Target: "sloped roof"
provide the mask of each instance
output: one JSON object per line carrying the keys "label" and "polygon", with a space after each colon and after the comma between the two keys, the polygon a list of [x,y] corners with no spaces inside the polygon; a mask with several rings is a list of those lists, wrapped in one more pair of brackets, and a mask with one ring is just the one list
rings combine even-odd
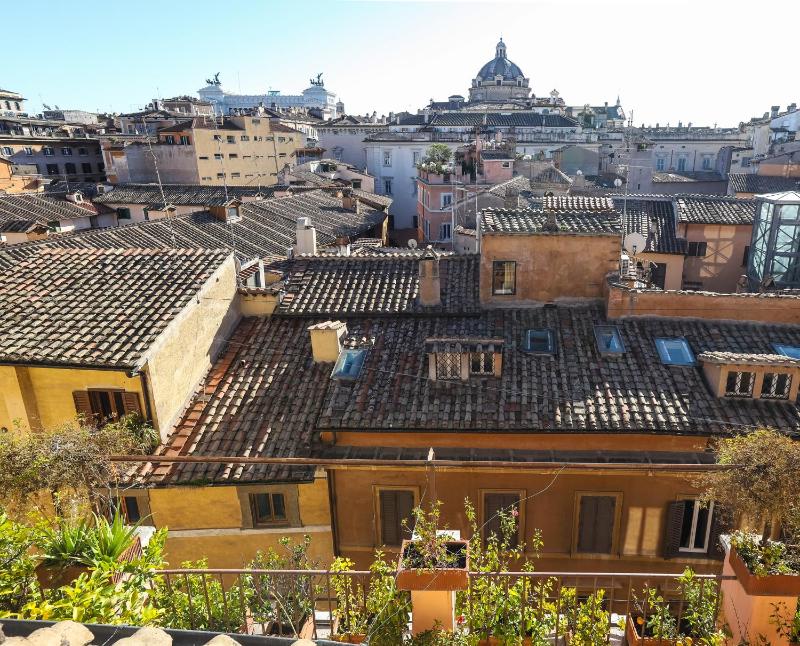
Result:
{"label": "sloped roof", "polygon": [[155,183],[120,183],[113,186],[112,190],[96,195],[93,199],[94,203],[105,204],[148,204],[162,201],[162,187],[167,203],[177,205],[211,206],[224,204],[229,198],[255,197],[259,192],[266,197],[271,197],[276,190],[283,190],[288,187],[274,185],[260,188],[256,187],[232,186],[226,187],[191,184],[164,184],[160,187]]}
{"label": "sloped roof", "polygon": [[711,196],[684,196],[677,199],[678,209],[678,221],[690,223],[711,224],[752,225],[755,217],[755,200],[738,199],[733,197]]}
{"label": "sloped roof", "polygon": [[676,218],[672,201],[668,199],[648,199],[636,195],[636,199],[613,198],[614,204],[619,212],[624,213],[623,217],[624,229],[625,234],[636,232],[645,236],[647,243],[644,251],[648,252],[670,254],[685,254],[687,249],[687,240],[677,236]]}
{"label": "sloped roof", "polygon": [[318,315],[338,317],[423,312],[439,312],[462,313],[473,312],[479,310],[478,287],[479,257],[470,255],[448,256],[440,258],[441,306],[424,308],[417,301],[419,285],[419,265],[420,253],[395,254],[367,251],[357,256],[345,257],[301,258],[294,262],[285,282],[286,293],[278,309],[281,314],[311,316]]}
{"label": "sloped roof", "polygon": [[729,175],[729,192],[740,193],[752,193],[756,194],[777,192],[800,189],[800,178],[778,177],[750,174],[741,174],[733,173]]}
{"label": "sloped roof", "polygon": [[0,272],[0,361],[27,364],[52,364],[135,368],[155,340],[230,254],[224,250],[148,249],[73,249],[42,248],[11,268]]}
{"label": "sloped roof", "polygon": [[234,249],[241,260],[277,255],[286,255],[287,249],[294,245],[297,218],[303,216],[310,218],[312,224],[317,230],[318,245],[331,245],[339,237],[348,236],[355,238],[368,233],[388,216],[381,210],[364,208],[360,214],[344,209],[341,198],[320,189],[295,193],[291,197],[274,198],[245,203],[240,206],[241,219],[228,225],[207,212],[199,212],[106,229],[86,230],[67,234],[50,236],[44,241],[15,245],[0,257],[0,263],[10,263],[15,258],[23,258],[43,246],[67,248],[152,248],[173,247],[212,249]]}
{"label": "sloped roof", "polygon": [[[307,328],[320,318],[287,317],[277,313],[270,318],[244,319],[229,343],[227,352],[218,360],[185,417],[157,453],[166,455],[307,456],[327,450],[316,438],[321,430],[408,433],[641,433],[703,436],[724,434],[743,425],[767,425],[796,435],[800,429],[800,410],[796,405],[757,400],[720,399],[711,393],[700,366],[664,366],[653,341],[658,337],[685,337],[697,357],[716,352],[770,354],[773,341],[800,346],[800,327],[692,319],[634,318],[608,322],[601,303],[518,309],[493,309],[460,316],[405,314],[388,317],[348,317],[345,343],[368,347],[362,371],[354,380],[331,380],[332,363],[314,363]],[[502,340],[502,374],[499,378],[471,376],[467,381],[430,381],[426,340],[433,338],[478,338]],[[202,482],[229,483],[312,479],[314,469],[271,465],[195,464],[160,465],[141,480],[148,485]],[[600,324],[617,325],[626,351],[612,358],[599,353],[593,327]],[[526,329],[553,329],[556,349],[555,355],[530,354],[522,349]],[[401,449],[372,448],[371,457],[399,454]],[[459,459],[479,459],[480,450],[462,450]]]}
{"label": "sloped roof", "polygon": [[[535,234],[548,233],[545,227],[548,217],[555,212],[547,212],[528,209],[488,209],[483,212],[481,220],[481,229],[483,234]],[[580,213],[568,212],[555,213],[558,230],[553,234],[568,234],[611,235],[621,233],[620,221],[618,216],[611,217],[605,213],[589,212]]]}
{"label": "sloped roof", "polygon": [[47,227],[49,221],[88,217],[97,213],[97,209],[90,202],[80,205],[52,195],[37,193],[22,193],[18,194],[0,194],[0,231],[25,231],[40,227]]}

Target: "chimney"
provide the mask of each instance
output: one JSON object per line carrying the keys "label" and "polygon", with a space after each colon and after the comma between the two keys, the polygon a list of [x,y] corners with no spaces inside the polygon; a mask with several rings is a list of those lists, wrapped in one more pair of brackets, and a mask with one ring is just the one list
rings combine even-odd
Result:
{"label": "chimney", "polygon": [[294,248],[295,255],[305,255],[303,254],[315,255],[317,250],[316,239],[316,230],[311,224],[310,218],[306,217],[298,217],[296,228],[296,244]]}
{"label": "chimney", "polygon": [[775,105],[777,106],[771,106],[771,112],[770,116],[773,118],[777,116],[779,112],[779,106]]}
{"label": "chimney", "polygon": [[79,204],[84,202],[83,195],[81,191],[75,191],[73,192],[69,192],[65,194],[65,199],[73,203]]}
{"label": "chimney", "polygon": [[542,226],[542,230],[546,232],[558,232],[559,230],[555,211],[547,212],[546,220]]}
{"label": "chimney", "polygon": [[439,269],[439,256],[430,245],[426,249],[423,257],[419,262],[419,303],[424,306],[436,306],[441,304],[441,293]]}
{"label": "chimney", "polygon": [[336,362],[342,349],[341,339],[347,334],[347,328],[346,323],[339,321],[326,321],[308,327],[312,350],[313,359],[315,363]]}
{"label": "chimney", "polygon": [[796,103],[792,103],[787,106],[787,111],[791,113],[791,112],[795,112],[797,108],[797,104]]}
{"label": "chimney", "polygon": [[358,197],[354,196],[351,190],[347,190],[342,191],[342,205],[344,209],[357,212],[355,214],[361,214],[361,203]]}
{"label": "chimney", "polygon": [[509,209],[517,209],[519,206],[519,191],[515,188],[509,187],[506,191],[504,199],[504,208]]}

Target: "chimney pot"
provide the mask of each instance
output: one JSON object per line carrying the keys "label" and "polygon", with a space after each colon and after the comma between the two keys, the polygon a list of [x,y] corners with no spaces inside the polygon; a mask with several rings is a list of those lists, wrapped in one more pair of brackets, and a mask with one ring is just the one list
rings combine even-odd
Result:
{"label": "chimney pot", "polygon": [[295,255],[305,255],[303,254],[315,255],[317,251],[316,238],[316,230],[311,224],[310,218],[306,217],[297,217]]}

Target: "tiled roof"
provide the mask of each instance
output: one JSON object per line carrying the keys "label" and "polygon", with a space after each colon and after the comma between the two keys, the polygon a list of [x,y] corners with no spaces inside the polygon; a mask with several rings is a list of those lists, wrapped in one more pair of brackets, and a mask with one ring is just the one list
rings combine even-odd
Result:
{"label": "tiled roof", "polygon": [[[273,255],[286,255],[287,249],[295,245],[296,219],[301,216],[309,217],[316,230],[318,245],[331,245],[341,236],[357,237],[368,233],[388,216],[382,211],[364,208],[359,215],[342,207],[340,198],[318,189],[294,194],[290,197],[266,199],[242,204],[240,208],[241,218],[234,223],[226,224],[209,213],[201,212],[100,230],[90,230],[48,237],[45,241],[14,245],[13,257],[23,257],[42,246],[72,248],[151,248],[172,247],[216,249],[235,247],[238,258],[245,260]],[[7,254],[4,262],[10,262]]]}
{"label": "tiled roof", "polygon": [[509,189],[516,190],[517,192],[530,190],[530,182],[528,178],[521,175],[517,175],[506,181],[494,185],[488,192],[493,195],[504,197]]}
{"label": "tiled roof", "polygon": [[699,355],[698,360],[709,363],[722,364],[734,364],[761,365],[766,366],[773,365],[800,366],[800,359],[796,359],[785,355],[765,353],[748,353],[718,351],[714,352],[706,352]]}
{"label": "tiled roof", "polygon": [[[800,428],[799,407],[758,400],[717,399],[706,384],[701,366],[669,366],[662,364],[653,340],[657,337],[685,337],[697,356],[719,352],[768,354],[774,341],[800,346],[800,326],[772,325],[693,319],[629,318],[610,323],[618,326],[626,351],[617,357],[602,356],[597,347],[593,326],[607,323],[602,303],[535,308],[485,310],[468,316],[420,315],[347,318],[346,345],[355,340],[369,347],[361,372],[354,380],[330,380],[332,363],[313,363],[308,328],[320,319],[281,316],[242,320],[224,355],[217,361],[186,415],[158,454],[256,456],[306,456],[324,448],[316,438],[321,430],[454,433],[475,432],[551,433],[556,432],[590,432],[716,435],[744,425],[766,425],[796,434]],[[502,339],[502,374],[499,378],[471,376],[468,381],[433,382],[429,378],[426,339]],[[144,479],[147,484],[309,480],[313,470],[271,465],[178,464],[159,466]],[[557,351],[555,355],[529,354],[522,349],[526,329],[553,329]]]}
{"label": "tiled roof", "polygon": [[678,197],[678,221],[690,223],[711,224],[752,225],[755,217],[755,201],[739,199],[731,197],[713,196],[702,197],[696,196]]}
{"label": "tiled roof", "polygon": [[652,176],[653,183],[682,183],[705,182],[720,182],[725,181],[725,177],[714,171],[679,171],[667,172],[655,171]]}
{"label": "tiled roof", "polygon": [[338,316],[394,314],[418,312],[432,312],[467,313],[479,310],[478,287],[479,257],[470,255],[446,256],[440,259],[441,307],[422,307],[417,301],[419,282],[418,271],[420,254],[365,254],[353,257],[302,258],[294,262],[286,281],[286,293],[278,309],[280,313],[290,315],[334,315]]}
{"label": "tiled roof", "polygon": [[159,129],[159,133],[164,132],[181,132],[191,129],[202,129],[231,131],[229,130],[243,131],[244,129],[229,119],[224,118],[221,123],[215,121],[215,117],[202,115],[165,127]]}
{"label": "tiled roof", "polygon": [[0,361],[7,362],[101,366],[136,367],[153,342],[229,255],[227,251],[164,249],[63,249],[43,248],[10,269],[0,272]]}
{"label": "tiled roof", "polygon": [[[213,206],[222,204],[227,200],[225,186],[209,186],[194,184],[163,184],[162,186],[167,202],[176,205]],[[94,202],[104,204],[148,204],[162,201],[162,194],[158,184],[121,183],[114,186],[113,190],[97,195],[93,198]],[[280,186],[272,186],[259,188],[253,187],[229,186],[227,190],[227,198],[255,197],[259,192],[264,196],[271,197],[275,191],[287,188]]]}
{"label": "tiled roof", "polygon": [[352,193],[363,201],[375,205],[375,206],[388,208],[393,202],[392,198],[387,196],[369,192],[361,189],[352,189]]}
{"label": "tiled roof", "polygon": [[672,201],[665,199],[642,199],[636,195],[636,199],[612,198],[618,211],[624,214],[623,220],[625,233],[637,232],[645,236],[647,240],[645,251],[654,253],[677,254],[685,254],[687,249],[686,239],[677,237],[675,214]]}
{"label": "tiled roof", "polygon": [[613,200],[607,197],[593,197],[574,195],[569,195],[565,196],[545,196],[543,199],[543,209],[547,211],[570,212],[615,212],[615,206]]}
{"label": "tiled roof", "polygon": [[800,178],[796,178],[747,174],[739,174],[733,173],[729,175],[729,193],[764,193],[777,192],[796,189],[800,188]]}
{"label": "tiled roof", "polygon": [[621,234],[619,217],[593,212],[579,213],[569,212],[559,213],[520,209],[488,209],[483,212],[481,220],[482,233],[487,234],[495,233],[508,234],[531,234],[548,233],[546,226],[549,217],[554,216],[558,230],[551,233],[589,234],[594,235]]}
{"label": "tiled roof", "polygon": [[23,194],[0,195],[0,231],[27,231],[40,226],[47,227],[48,222],[55,220],[64,220],[91,216],[97,214],[97,209],[87,202],[84,206],[50,195],[35,193],[21,193]]}
{"label": "tiled roof", "polygon": [[532,185],[537,183],[556,184],[560,184],[568,186],[572,183],[572,180],[560,170],[554,166],[549,166],[532,177],[531,182]]}

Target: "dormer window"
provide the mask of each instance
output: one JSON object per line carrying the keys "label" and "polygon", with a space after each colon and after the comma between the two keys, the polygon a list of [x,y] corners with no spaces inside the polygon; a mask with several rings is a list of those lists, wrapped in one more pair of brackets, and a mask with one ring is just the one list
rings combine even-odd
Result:
{"label": "dormer window", "polygon": [[470,373],[476,375],[494,375],[494,352],[486,352],[480,351],[470,353]]}
{"label": "dormer window", "polygon": [[753,388],[755,380],[755,373],[746,371],[729,371],[727,376],[725,392],[725,397],[752,397],[753,393]]}
{"label": "dormer window", "polygon": [[358,378],[362,369],[366,356],[367,351],[364,349],[343,349],[341,352],[332,372],[331,377],[335,379],[354,380]]}
{"label": "dormer window", "polygon": [[761,399],[788,399],[791,390],[792,378],[791,374],[781,373],[776,373],[766,372],[763,377],[761,391]]}
{"label": "dormer window", "polygon": [[594,329],[598,350],[602,354],[622,354],[625,350],[619,330],[616,326],[608,325],[597,325]]}
{"label": "dormer window", "polygon": [[695,358],[686,338],[656,338],[655,343],[662,362],[666,365],[691,366],[695,364]]}
{"label": "dormer window", "polygon": [[525,331],[524,342],[524,348],[527,352],[547,354],[555,354],[555,341],[552,329],[530,329]]}

